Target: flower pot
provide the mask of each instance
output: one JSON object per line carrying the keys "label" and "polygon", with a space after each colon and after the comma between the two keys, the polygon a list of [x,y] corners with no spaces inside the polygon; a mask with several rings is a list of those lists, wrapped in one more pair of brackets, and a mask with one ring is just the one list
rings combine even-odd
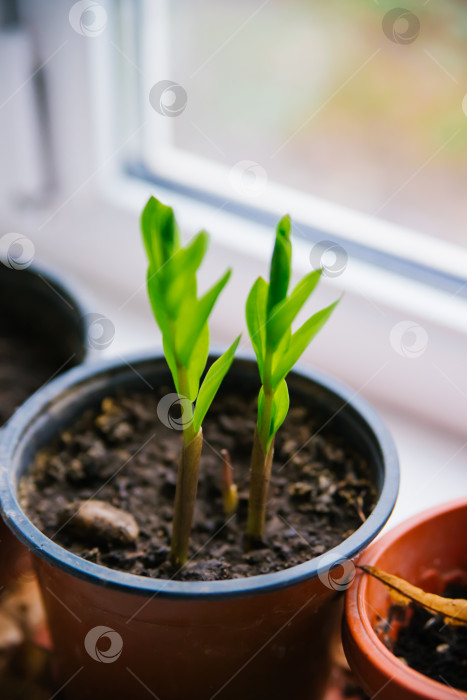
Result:
{"label": "flower pot", "polygon": [[[47,364],[51,368],[44,378],[48,379],[55,375],[80,363],[87,354],[87,328],[84,308],[68,290],[67,285],[50,273],[35,267],[18,270],[0,263],[0,315],[1,321],[0,338],[3,332],[21,337],[24,344],[34,348],[34,352],[30,352],[31,361],[37,356],[47,356]],[[28,551],[13,535],[0,518],[0,586],[5,586],[11,578],[15,577],[30,566]],[[2,386],[0,390],[0,425],[9,418],[16,407],[6,394],[10,385],[10,375],[2,377]],[[19,404],[35,390],[40,387],[29,380],[23,388],[13,387]],[[7,390],[4,383],[8,382]]]}
{"label": "flower pot", "polygon": [[[346,607],[343,628],[344,649],[352,671],[367,693],[381,700],[454,700],[467,697],[467,693],[456,690],[429,678],[406,665],[387,649],[373,629],[381,619],[386,619],[392,601],[385,587],[377,580],[358,572],[352,585],[346,593]],[[445,583],[462,572],[467,576],[467,553],[464,534],[467,530],[467,498],[430,509],[406,521],[372,544],[359,558],[359,563],[372,565],[401,577],[430,592],[442,594]]]}
{"label": "flower pot", "polygon": [[[55,274],[37,267],[31,267],[21,270],[12,269],[0,263],[0,316],[1,320],[0,337],[5,333],[17,337],[20,342],[37,350],[36,360],[46,359],[51,371],[47,376],[47,380],[83,361],[88,353],[88,334],[86,310],[69,290],[68,284],[58,278]],[[0,422],[7,420],[14,407],[5,407],[0,396]],[[31,379],[30,393],[39,387],[33,386]]]}
{"label": "flower pot", "polygon": [[[60,672],[67,698],[142,697],[144,693],[167,700],[184,698],[201,699],[321,698],[329,672],[329,641],[340,610],[339,585],[329,573],[334,566],[355,556],[379,531],[393,510],[398,488],[398,466],[396,452],[390,436],[372,409],[346,388],[314,371],[293,372],[289,377],[289,390],[305,400],[317,403],[367,459],[379,498],[371,515],[346,541],[326,554],[289,569],[248,578],[207,582],[152,579],[114,570],[89,562],[63,549],[37,530],[18,505],[16,489],[20,476],[27,470],[34,452],[90,407],[98,406],[104,397],[117,390],[144,390],[146,384],[169,383],[169,374],[163,357],[130,358],[128,364],[114,361],[75,369],[56,380],[30,399],[15,416],[2,436],[0,450],[0,495],[8,524],[34,554]],[[226,390],[258,385],[257,367],[249,355],[236,359],[223,385]]]}

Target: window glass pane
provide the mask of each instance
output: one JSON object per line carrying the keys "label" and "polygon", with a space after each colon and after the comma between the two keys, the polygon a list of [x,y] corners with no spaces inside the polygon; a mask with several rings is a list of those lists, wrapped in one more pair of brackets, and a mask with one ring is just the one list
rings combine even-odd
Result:
{"label": "window glass pane", "polygon": [[243,160],[260,164],[269,179],[467,247],[465,223],[467,120],[467,5],[460,0],[404,2],[406,11],[393,11],[394,4],[380,0],[329,0],[320,4],[302,0],[174,0],[169,3],[171,76],[185,88],[188,97],[185,111],[172,120],[174,145],[230,167]]}

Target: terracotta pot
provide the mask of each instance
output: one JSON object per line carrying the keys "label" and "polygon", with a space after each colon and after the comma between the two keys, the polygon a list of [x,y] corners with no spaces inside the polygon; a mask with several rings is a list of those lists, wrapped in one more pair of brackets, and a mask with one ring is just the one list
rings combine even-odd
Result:
{"label": "terracotta pot", "polygon": [[[354,581],[347,592],[343,630],[344,649],[354,675],[368,694],[382,700],[456,700],[467,697],[467,693],[452,689],[444,684],[433,680],[410,668],[392,654],[379,639],[374,629],[379,620],[386,619],[391,602],[388,592],[380,582],[358,571]],[[399,576],[433,593],[442,593],[447,582],[462,578],[467,583],[467,550],[465,540],[467,528],[467,497],[429,510],[406,521],[372,544],[359,558],[358,563],[372,565]]]}
{"label": "terracotta pot", "polygon": [[[330,570],[357,554],[379,531],[393,510],[398,488],[398,466],[396,452],[390,436],[372,409],[346,388],[314,371],[293,372],[289,379],[289,390],[305,401],[318,403],[335,425],[366,456],[380,497],[372,514],[353,535],[325,555],[281,572],[241,579],[211,582],[185,582],[151,579],[117,571],[88,562],[63,549],[36,529],[19,507],[15,490],[19,478],[27,469],[34,452],[90,407],[99,405],[103,397],[117,390],[145,390],[147,381],[153,386],[170,381],[165,360],[159,356],[80,367],[53,382],[29,400],[11,421],[0,443],[0,496],[10,526],[34,554],[60,673],[60,681],[68,698],[122,698],[152,696],[167,700],[254,699],[279,698],[320,700],[329,670],[329,642],[339,611],[341,581],[335,581]],[[222,387],[223,392],[259,385],[256,366],[250,355],[235,361]]]}
{"label": "terracotta pot", "polygon": [[[67,284],[57,278],[55,274],[34,266],[19,270],[10,268],[0,262],[0,323],[12,325],[20,333],[24,330],[28,335],[29,340],[38,344],[43,352],[45,347],[51,358],[51,363],[62,372],[80,363],[87,355],[87,327],[85,309],[69,289]],[[0,518],[0,587],[7,585],[9,581],[31,567],[29,552],[12,533]]]}

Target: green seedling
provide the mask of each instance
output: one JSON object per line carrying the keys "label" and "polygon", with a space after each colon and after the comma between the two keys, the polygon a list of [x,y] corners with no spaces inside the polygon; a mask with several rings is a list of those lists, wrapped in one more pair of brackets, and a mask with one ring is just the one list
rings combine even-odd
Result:
{"label": "green seedling", "polygon": [[238,506],[238,489],[233,478],[233,472],[229,453],[227,449],[222,449],[221,454],[223,462],[222,473],[222,495],[223,507],[226,517],[231,517],[236,513]]}
{"label": "green seedling", "polygon": [[208,319],[219,295],[225,286],[231,274],[230,269],[202,296],[198,299],[196,274],[206,252],[209,240],[207,232],[201,232],[190,241],[186,247],[181,247],[178,227],[172,210],[151,196],[144,209],[141,218],[142,233],[149,263],[147,279],[148,295],[156,321],[162,333],[164,353],[183,409],[181,422],[183,431],[183,441],[177,479],[170,559],[174,567],[181,567],[187,560],[190,534],[197,491],[199,464],[203,444],[202,422],[233,360],[240,336],[234,342],[230,347],[209,369],[200,388],[201,377],[206,367],[209,349]]}
{"label": "green seedling", "polygon": [[256,357],[262,385],[258,399],[258,415],[251,460],[251,475],[246,541],[246,549],[262,545],[264,537],[267,497],[273,456],[275,435],[286,417],[289,406],[289,395],[285,378],[318,332],[328,320],[338,301],[312,315],[299,329],[292,333],[292,323],[314,290],[322,273],[321,269],[307,274],[297,285],[289,296],[287,296],[291,273],[290,217],[286,216],[278,223],[274,249],[271,262],[269,284],[260,276],[254,284],[246,302],[246,322]]}

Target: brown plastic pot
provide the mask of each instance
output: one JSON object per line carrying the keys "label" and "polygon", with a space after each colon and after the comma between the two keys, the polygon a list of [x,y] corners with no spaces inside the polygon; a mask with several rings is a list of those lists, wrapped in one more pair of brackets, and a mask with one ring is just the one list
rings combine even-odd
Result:
{"label": "brown plastic pot", "polygon": [[[60,683],[68,699],[154,697],[163,700],[220,700],[321,699],[326,684],[330,665],[330,639],[340,612],[340,592],[344,587],[340,564],[355,556],[377,534],[392,511],[398,490],[398,462],[393,442],[375,412],[348,389],[314,371],[292,372],[288,384],[291,393],[319,405],[333,423],[367,459],[379,497],[376,507],[363,525],[337,548],[306,563],[279,572],[235,580],[207,582],[186,582],[151,579],[113,570],[82,559],[58,546],[35,528],[18,505],[16,489],[20,476],[27,470],[34,452],[90,407],[99,405],[103,397],[118,391],[147,390],[147,385],[168,384],[170,379],[165,360],[160,356],[109,362],[75,369],[54,381],[26,403],[10,423],[0,444],[0,496],[9,525],[33,552],[54,645]],[[250,355],[235,360],[221,390],[225,392],[258,385],[257,368]],[[337,566],[337,579],[331,573]]]}
{"label": "brown plastic pot", "polygon": [[[385,587],[373,578],[358,572],[352,585],[346,593],[343,633],[344,650],[352,670],[358,681],[370,696],[383,700],[450,700],[467,699],[467,693],[453,689],[410,668],[391,653],[378,637],[375,628],[379,621],[386,619],[392,601]],[[430,592],[441,594],[447,582],[454,580],[467,582],[467,549],[465,539],[467,528],[467,497],[428,510],[406,521],[372,544],[359,558],[358,564],[369,564],[406,579]]]}
{"label": "brown plastic pot", "polygon": [[[66,283],[54,273],[35,266],[30,266],[24,269],[15,269],[8,261],[0,262],[0,319],[3,326],[7,325],[19,334],[25,334],[29,343],[34,343],[42,353],[48,353],[52,365],[60,372],[75,366],[84,360],[88,353],[87,340],[87,318],[84,308]],[[0,587],[4,587],[13,579],[31,567],[29,551],[13,534],[0,517]]]}

